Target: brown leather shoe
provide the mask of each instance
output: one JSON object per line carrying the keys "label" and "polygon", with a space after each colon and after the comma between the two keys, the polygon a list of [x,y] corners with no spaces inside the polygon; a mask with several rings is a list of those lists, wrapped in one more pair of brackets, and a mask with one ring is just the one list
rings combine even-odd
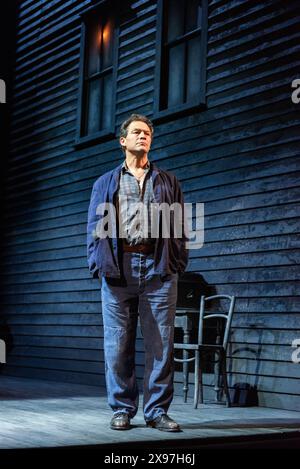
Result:
{"label": "brown leather shoe", "polygon": [[181,431],[179,424],[172,419],[166,414],[163,414],[155,419],[147,422],[147,426],[157,429],[161,431],[172,432],[177,432]]}
{"label": "brown leather shoe", "polygon": [[130,420],[128,414],[124,412],[120,413],[118,413],[113,416],[110,423],[110,428],[116,430],[126,430],[130,429]]}

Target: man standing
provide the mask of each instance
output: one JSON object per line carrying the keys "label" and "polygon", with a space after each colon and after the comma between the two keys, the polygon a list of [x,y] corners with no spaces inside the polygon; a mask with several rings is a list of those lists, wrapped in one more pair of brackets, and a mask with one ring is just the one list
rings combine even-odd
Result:
{"label": "man standing", "polygon": [[[137,321],[139,315],[145,350],[144,395],[143,409],[146,425],[164,431],[180,431],[179,425],[168,416],[167,412],[173,397],[173,346],[178,274],[184,271],[188,260],[184,222],[182,193],[178,181],[174,175],[159,168],[147,159],[153,136],[153,125],[147,117],[133,113],[121,126],[120,143],[125,156],[124,162],[96,180],[93,186],[88,215],[87,236],[87,252],[89,269],[94,278],[100,277],[102,284],[102,308],[104,332],[105,373],[109,404],[113,411],[110,427],[116,430],[126,430],[130,428],[130,420],[137,414],[139,397],[135,369],[135,349]],[[181,217],[164,216],[159,210],[154,217],[150,207],[170,207],[174,204],[182,208]],[[109,235],[103,235],[103,229],[110,223],[114,231]],[[166,236],[162,226],[167,218],[169,225]],[[178,237],[178,224],[182,229]]]}

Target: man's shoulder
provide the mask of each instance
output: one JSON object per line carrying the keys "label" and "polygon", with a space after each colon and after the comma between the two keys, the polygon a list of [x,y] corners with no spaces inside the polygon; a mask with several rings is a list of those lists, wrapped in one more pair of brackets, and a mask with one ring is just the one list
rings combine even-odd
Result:
{"label": "man's shoulder", "polygon": [[111,175],[111,174],[113,171],[111,170],[99,176],[94,182],[93,186],[96,188],[100,187],[101,186],[110,179]]}
{"label": "man's shoulder", "polygon": [[178,179],[175,174],[170,171],[165,170],[161,168],[156,165],[154,166],[158,172],[161,176],[162,178],[167,179],[170,183],[175,184],[173,183],[177,184],[179,183]]}
{"label": "man's shoulder", "polygon": [[98,177],[94,182],[93,187],[95,189],[99,189],[102,187],[106,187],[115,173],[119,171],[120,165],[115,168],[106,172]]}

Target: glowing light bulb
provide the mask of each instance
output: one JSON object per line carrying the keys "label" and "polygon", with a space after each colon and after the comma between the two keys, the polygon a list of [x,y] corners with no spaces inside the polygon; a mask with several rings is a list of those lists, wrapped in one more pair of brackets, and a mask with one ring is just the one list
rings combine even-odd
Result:
{"label": "glowing light bulb", "polygon": [[110,23],[108,22],[107,22],[103,29],[103,41],[106,45],[107,43],[108,42],[110,37],[111,31]]}

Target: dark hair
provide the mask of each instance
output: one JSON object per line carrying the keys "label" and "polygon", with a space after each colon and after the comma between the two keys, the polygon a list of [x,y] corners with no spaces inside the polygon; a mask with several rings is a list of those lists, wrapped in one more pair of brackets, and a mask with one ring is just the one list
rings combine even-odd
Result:
{"label": "dark hair", "polygon": [[137,114],[134,113],[129,116],[122,124],[120,128],[120,137],[126,137],[128,132],[128,128],[131,123],[135,121],[141,121],[147,124],[151,131],[151,137],[153,137],[154,129],[153,125],[150,119],[143,115]]}

